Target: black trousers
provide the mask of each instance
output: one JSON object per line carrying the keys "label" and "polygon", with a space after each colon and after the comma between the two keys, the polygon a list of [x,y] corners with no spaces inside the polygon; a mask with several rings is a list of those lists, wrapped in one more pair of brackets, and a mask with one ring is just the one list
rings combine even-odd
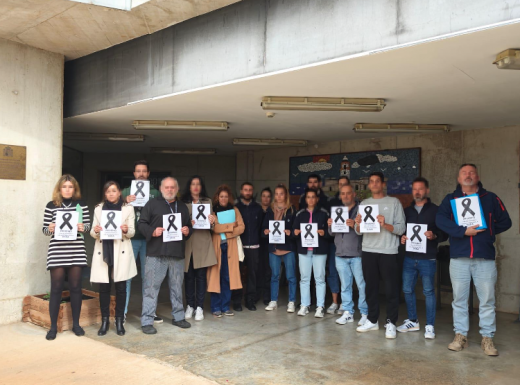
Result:
{"label": "black trousers", "polygon": [[257,284],[256,293],[257,297],[255,302],[260,300],[269,301],[271,300],[270,289],[271,274],[271,270],[269,260],[269,251],[267,243],[261,243],[260,246],[259,258],[257,278]]}
{"label": "black trousers", "polygon": [[233,290],[232,293],[232,302],[237,305],[241,303],[245,288],[245,300],[246,304],[254,304],[256,301],[256,292],[257,280],[258,264],[260,252],[260,248],[254,249],[244,248],[244,253],[245,257],[243,262],[240,262],[240,267],[243,289]]}
{"label": "black trousers", "polygon": [[203,308],[206,291],[206,285],[207,279],[206,275],[207,269],[206,267],[195,269],[193,266],[193,256],[192,254],[190,261],[188,272],[185,273],[185,293],[187,305],[195,309],[199,307]]}
{"label": "black trousers", "polygon": [[[126,302],[126,281],[122,281],[118,282],[115,282],[116,302],[115,317],[124,317],[124,314]],[[102,317],[110,317],[110,302],[111,286],[111,282],[108,283],[100,283],[99,285],[100,297],[99,295],[100,304],[100,308]],[[110,267],[109,272],[109,276],[112,276],[112,270]]]}
{"label": "black trousers", "polygon": [[362,251],[362,268],[366,286],[365,289],[366,300],[368,307],[368,318],[371,323],[377,323],[379,316],[379,285],[381,277],[384,283],[386,299],[386,318],[396,326],[398,318],[399,296],[399,283],[397,254],[383,254]]}

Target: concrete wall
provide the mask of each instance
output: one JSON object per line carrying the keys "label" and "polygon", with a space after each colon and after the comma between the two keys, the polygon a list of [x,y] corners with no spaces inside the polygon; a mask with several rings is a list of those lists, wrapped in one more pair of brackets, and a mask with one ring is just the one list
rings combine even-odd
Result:
{"label": "concrete wall", "polygon": [[61,173],[62,141],[62,112],[64,56],[47,52],[5,40],[0,40],[0,143],[27,147],[27,165],[26,180],[18,181],[0,179],[0,191],[2,191],[2,201],[0,211],[0,325],[21,320],[22,312],[22,300],[25,295],[46,293],[50,287],[49,276],[46,270],[46,261],[49,238],[42,234],[44,208],[51,199],[54,186]]}
{"label": "concrete wall", "polygon": [[[438,205],[447,193],[455,189],[458,167],[461,163],[468,162],[477,164],[484,187],[498,194],[506,205],[513,222],[513,228],[497,237],[497,263],[499,274],[497,289],[497,310],[518,313],[520,302],[520,259],[518,254],[520,249],[519,208],[519,160],[520,126],[495,129],[486,129],[459,131],[446,134],[401,136],[353,140],[318,144],[318,147],[273,149],[241,152],[237,154],[237,185],[246,180],[252,181],[258,189],[269,185],[272,189],[278,182],[288,183],[289,173],[289,157],[306,155],[422,147],[421,157],[422,175],[430,181],[432,200]],[[443,302],[451,302],[451,295],[444,295]]]}

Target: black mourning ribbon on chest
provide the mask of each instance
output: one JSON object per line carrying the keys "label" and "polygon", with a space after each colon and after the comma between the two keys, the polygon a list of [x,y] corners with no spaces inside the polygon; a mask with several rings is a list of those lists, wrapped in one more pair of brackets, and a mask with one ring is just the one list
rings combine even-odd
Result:
{"label": "black mourning ribbon on chest", "polygon": [[113,221],[116,215],[116,213],[114,212],[109,212],[107,215],[108,222],[105,225],[105,229],[108,229],[109,225],[112,225],[114,229],[117,229],[117,227],[115,223]]}
{"label": "black mourning ribbon on chest", "polygon": [[372,222],[375,222],[375,219],[371,214],[373,210],[372,206],[366,206],[364,209],[364,211],[366,215],[364,219],[364,222],[368,222],[366,221],[370,218]]}
{"label": "black mourning ribbon on chest", "polygon": [[416,237],[420,243],[421,241],[422,243],[422,238],[420,236],[419,231],[421,230],[421,226],[417,225],[415,225],[412,229],[413,233],[412,237],[410,239],[412,242]]}
{"label": "black mourning ribbon on chest", "polygon": [[201,216],[203,220],[206,220],[207,218],[204,214],[204,206],[202,205],[200,205],[197,207],[198,213],[196,217],[197,221]]}
{"label": "black mourning ribbon on chest", "polygon": [[71,230],[73,229],[72,225],[70,223],[71,217],[72,219],[72,214],[70,213],[64,213],[62,219],[63,217],[63,222],[60,227],[60,229],[62,229],[66,226]]}
{"label": "black mourning ribbon on chest", "polygon": [[136,190],[135,194],[136,198],[138,194],[142,194],[140,195],[144,198],[145,196],[144,192],[142,190],[144,186],[144,182],[137,182],[136,185],[137,190]]}
{"label": "black mourning ribbon on chest", "polygon": [[475,212],[470,208],[471,206],[471,199],[467,198],[463,200],[462,201],[461,203],[464,209],[462,213],[462,217],[465,217],[466,213],[468,213],[472,215],[473,216],[475,216]]}
{"label": "black mourning ribbon on chest", "polygon": [[334,222],[336,223],[337,222],[341,220],[342,223],[346,222],[344,221],[346,220],[342,217],[343,209],[344,208],[338,207],[335,211],[337,215],[337,216]]}
{"label": "black mourning ribbon on chest", "polygon": [[273,235],[277,234],[277,233],[281,236],[282,234],[280,230],[279,231],[280,223],[281,222],[273,222]]}
{"label": "black mourning ribbon on chest", "polygon": [[308,238],[309,235],[312,238],[314,238],[314,236],[311,232],[312,230],[312,226],[311,224],[307,224],[305,227],[306,233],[304,236],[304,238]]}
{"label": "black mourning ribbon on chest", "polygon": [[174,223],[175,219],[175,215],[171,214],[168,218],[169,225],[167,229],[167,231],[171,231],[170,230],[173,226],[173,228],[176,232],[178,229],[175,225]]}

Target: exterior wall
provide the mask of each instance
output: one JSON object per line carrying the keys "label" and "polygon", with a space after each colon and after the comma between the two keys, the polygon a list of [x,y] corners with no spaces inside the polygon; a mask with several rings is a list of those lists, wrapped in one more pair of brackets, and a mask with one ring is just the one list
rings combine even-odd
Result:
{"label": "exterior wall", "polygon": [[[502,128],[459,131],[446,134],[398,136],[333,142],[318,144],[318,147],[273,149],[241,152],[237,154],[237,185],[246,180],[252,181],[258,189],[268,186],[272,188],[278,183],[288,183],[289,173],[289,157],[306,155],[420,147],[422,148],[421,157],[422,175],[430,181],[432,201],[439,204],[447,193],[454,190],[456,183],[456,177],[459,165],[464,162],[474,163],[478,166],[481,179],[484,187],[498,194],[504,202],[513,221],[513,227],[508,231],[498,236],[496,244],[497,248],[497,263],[499,274],[497,289],[497,309],[505,312],[518,313],[520,301],[520,261],[517,254],[520,248],[519,207],[519,158],[520,126]],[[447,303],[451,302],[451,295],[443,295],[443,302]],[[475,304],[479,303],[475,295]]]}
{"label": "exterior wall", "polygon": [[27,147],[26,180],[0,180],[0,189],[3,203],[0,207],[0,294],[0,325],[21,320],[22,314],[22,299],[26,294],[40,294],[49,291],[49,276],[46,270],[46,258],[49,239],[42,232],[43,215],[45,206],[51,198],[54,185],[61,174],[62,144],[62,114],[64,61],[63,56],[0,39],[0,143]]}

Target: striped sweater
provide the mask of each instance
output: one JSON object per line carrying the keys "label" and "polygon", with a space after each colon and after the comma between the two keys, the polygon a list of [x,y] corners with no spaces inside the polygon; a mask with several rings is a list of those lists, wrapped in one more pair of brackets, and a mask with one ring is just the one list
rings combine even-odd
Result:
{"label": "striped sweater", "polygon": [[48,203],[45,209],[43,228],[42,230],[44,234],[51,237],[48,250],[47,265],[48,270],[55,267],[80,266],[87,266],[87,258],[84,238],[79,232],[77,239],[73,241],[68,241],[56,240],[53,233],[49,232],[49,225],[56,222],[56,211],[80,211],[79,206],[82,211],[82,222],[84,226],[84,232],[87,233],[90,231],[90,217],[88,207],[83,201],[73,201],[69,199],[63,201],[61,207],[56,207],[52,201]]}

